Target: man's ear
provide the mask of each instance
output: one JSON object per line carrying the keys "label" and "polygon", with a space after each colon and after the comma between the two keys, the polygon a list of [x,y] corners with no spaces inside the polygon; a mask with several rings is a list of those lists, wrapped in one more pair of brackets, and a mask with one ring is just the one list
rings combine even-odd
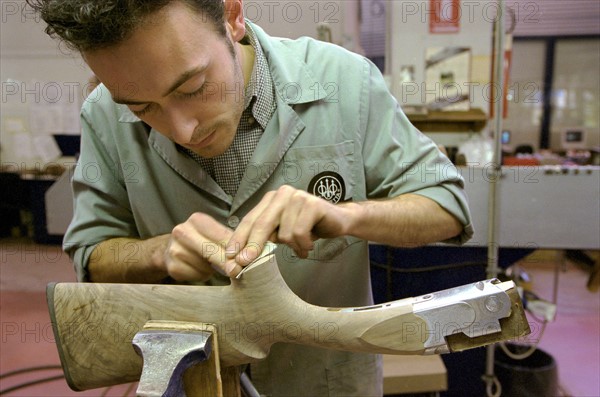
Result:
{"label": "man's ear", "polygon": [[232,38],[234,42],[239,42],[245,35],[245,22],[244,17],[242,0],[223,0],[225,4],[225,15],[226,23],[230,32]]}

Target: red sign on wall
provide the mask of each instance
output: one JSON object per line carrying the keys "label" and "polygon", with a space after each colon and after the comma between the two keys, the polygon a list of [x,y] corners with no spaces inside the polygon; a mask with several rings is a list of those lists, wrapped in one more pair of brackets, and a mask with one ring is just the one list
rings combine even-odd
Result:
{"label": "red sign on wall", "polygon": [[455,33],[459,32],[461,11],[460,8],[460,0],[430,0],[430,33]]}

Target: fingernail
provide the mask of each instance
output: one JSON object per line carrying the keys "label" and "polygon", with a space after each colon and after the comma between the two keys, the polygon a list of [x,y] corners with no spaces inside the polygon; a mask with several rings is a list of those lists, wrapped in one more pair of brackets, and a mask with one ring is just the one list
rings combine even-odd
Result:
{"label": "fingernail", "polygon": [[218,273],[224,276],[228,277],[226,270],[225,270],[219,266],[213,265],[212,264],[212,268]]}
{"label": "fingernail", "polygon": [[255,260],[257,256],[253,250],[243,249],[235,258],[235,259],[238,264],[247,265],[254,261]]}
{"label": "fingernail", "polygon": [[242,269],[238,264],[234,262],[230,262],[225,265],[225,269],[228,276],[231,277],[235,277]]}

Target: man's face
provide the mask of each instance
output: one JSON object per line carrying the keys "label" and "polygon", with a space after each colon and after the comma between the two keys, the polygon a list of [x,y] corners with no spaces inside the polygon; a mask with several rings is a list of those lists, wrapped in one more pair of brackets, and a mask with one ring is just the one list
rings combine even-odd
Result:
{"label": "man's face", "polygon": [[115,102],[125,104],[143,121],[173,141],[207,158],[222,154],[232,143],[243,108],[244,78],[239,60],[237,39],[243,35],[239,22],[225,23],[228,34],[225,38],[215,31],[212,23],[179,2],[174,2],[152,16],[134,31],[133,35],[120,44],[104,49],[89,51],[83,54],[88,65],[110,91]]}

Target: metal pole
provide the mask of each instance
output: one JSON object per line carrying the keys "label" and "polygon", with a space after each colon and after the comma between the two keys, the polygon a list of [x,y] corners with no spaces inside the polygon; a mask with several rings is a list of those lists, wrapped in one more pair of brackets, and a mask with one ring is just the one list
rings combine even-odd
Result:
{"label": "metal pole", "polygon": [[505,44],[504,35],[504,0],[498,0],[499,8],[499,15],[495,21],[494,46],[494,90],[501,93],[499,96],[494,94],[494,121],[493,119],[494,143],[493,148],[494,150],[492,164],[485,169],[492,175],[488,175],[489,179],[488,210],[488,251],[487,274],[488,278],[492,277],[496,277],[499,271],[498,266],[498,206],[498,186],[500,182],[501,172],[502,150],[501,137],[503,126],[503,122],[502,117],[504,108],[503,104],[504,100],[504,48]]}
{"label": "metal pole", "polygon": [[[504,95],[504,83],[505,11],[504,0],[497,0],[498,13],[494,26],[494,53],[493,80],[495,91],[501,95],[494,95],[494,118],[493,122],[494,140],[494,151],[491,167],[484,168],[492,173],[489,176],[488,215],[488,233],[487,278],[494,278],[499,274],[498,261],[498,186],[500,182],[502,153],[501,137],[503,127]],[[487,383],[487,394],[492,396],[492,387],[494,383],[494,353],[495,345],[488,345],[486,355],[486,368],[485,379]],[[493,394],[500,394],[498,390]]]}

